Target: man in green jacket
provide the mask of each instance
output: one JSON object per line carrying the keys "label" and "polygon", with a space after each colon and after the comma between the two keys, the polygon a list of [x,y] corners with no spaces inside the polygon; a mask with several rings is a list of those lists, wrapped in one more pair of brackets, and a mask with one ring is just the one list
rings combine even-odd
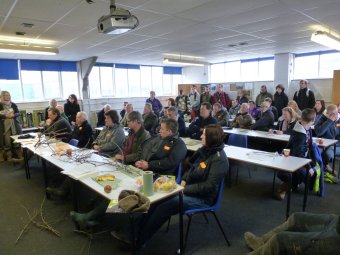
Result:
{"label": "man in green jacket", "polygon": [[122,161],[127,164],[130,164],[138,160],[138,150],[143,142],[149,138],[150,138],[150,134],[144,128],[142,115],[137,111],[132,111],[126,116],[127,124],[130,130],[128,135],[124,143],[122,150],[122,152],[116,155],[115,158]]}

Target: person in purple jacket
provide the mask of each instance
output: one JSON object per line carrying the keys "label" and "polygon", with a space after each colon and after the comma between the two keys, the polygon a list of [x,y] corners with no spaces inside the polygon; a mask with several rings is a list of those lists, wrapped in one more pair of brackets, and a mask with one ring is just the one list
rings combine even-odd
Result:
{"label": "person in purple jacket", "polygon": [[149,97],[146,101],[146,103],[150,103],[152,105],[152,109],[154,113],[158,116],[161,111],[163,107],[160,101],[156,98],[155,97],[155,93],[154,91],[150,91],[150,99]]}

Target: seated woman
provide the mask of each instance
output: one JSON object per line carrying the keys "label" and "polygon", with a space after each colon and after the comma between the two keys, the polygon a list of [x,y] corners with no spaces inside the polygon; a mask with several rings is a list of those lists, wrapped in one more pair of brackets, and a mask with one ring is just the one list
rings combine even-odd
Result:
{"label": "seated woman", "polygon": [[314,109],[316,113],[315,124],[318,121],[324,112],[325,110],[326,109],[324,100],[316,100],[315,103]]}
{"label": "seated woman", "polygon": [[[302,111],[301,120],[297,121],[291,131],[290,139],[286,148],[290,149],[290,155],[297,157],[314,159],[313,154],[312,143],[313,143],[311,130],[311,126],[313,125],[315,117],[315,111],[308,108]],[[283,181],[278,190],[276,195],[278,200],[283,200],[290,187],[289,186],[289,182],[291,177],[292,185],[292,189],[297,189],[300,184],[305,180],[306,174],[306,170],[308,170],[309,175],[312,176],[314,175],[314,162],[305,166],[296,171],[292,174],[281,172],[278,173],[278,178]]]}
{"label": "seated woman", "polygon": [[113,156],[122,150],[119,148],[121,148],[125,139],[124,131],[122,127],[119,123],[119,118],[118,114],[116,110],[110,110],[105,113],[105,126],[96,139],[93,144],[93,149],[103,154],[106,154],[110,156]]}
{"label": "seated woman", "polygon": [[[184,210],[207,207],[212,205],[217,197],[218,193],[219,184],[226,174],[229,167],[229,163],[226,155],[223,149],[224,147],[224,134],[222,129],[219,125],[213,124],[205,127],[202,136],[202,147],[190,158],[191,168],[183,175],[181,184],[184,188],[183,205]],[[142,224],[140,239],[140,244],[143,244],[151,238],[154,233],[168,220],[170,216],[179,213],[179,206],[178,195],[168,200],[157,203],[152,205],[148,214]],[[120,233],[115,232],[114,236],[124,240],[124,237],[121,238]]]}
{"label": "seated woman", "polygon": [[297,115],[293,109],[289,107],[286,107],[282,109],[282,116],[280,117],[276,126],[275,129],[271,129],[270,128],[269,133],[284,134],[290,134],[297,120]]}
{"label": "seated woman", "polygon": [[316,214],[299,212],[293,214],[282,224],[278,226],[261,236],[257,236],[250,232],[246,232],[244,235],[245,241],[249,248],[254,250],[247,255],[256,255],[269,254],[273,255],[286,254],[327,254],[329,255],[338,254],[340,247],[340,225],[339,216],[334,214]]}
{"label": "seated woman", "polygon": [[297,104],[296,101],[292,100],[289,101],[287,106],[293,109],[296,113],[298,117],[300,117],[302,113]]}

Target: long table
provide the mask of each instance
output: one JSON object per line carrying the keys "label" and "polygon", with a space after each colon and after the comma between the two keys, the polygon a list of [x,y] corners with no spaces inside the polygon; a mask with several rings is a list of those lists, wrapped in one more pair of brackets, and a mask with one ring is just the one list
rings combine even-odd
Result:
{"label": "long table", "polygon": [[[32,139],[18,139],[18,136],[12,136],[14,142],[20,143],[25,151],[25,168],[28,164],[27,151],[30,151],[39,157],[42,161],[43,171],[45,183],[45,188],[48,184],[47,177],[47,172],[48,170],[46,164],[48,162],[61,170],[75,181],[85,185],[107,199],[118,201],[118,197],[121,191],[126,189],[131,190],[138,191],[137,183],[137,179],[142,176],[143,171],[131,166],[126,166],[107,158],[101,156],[88,149],[79,149],[70,145],[59,142],[43,142],[39,143],[37,138]],[[175,195],[179,195],[179,221],[180,253],[182,254],[184,250],[183,235],[183,186],[177,185],[176,189],[170,192],[156,192],[151,196],[149,196],[150,203],[154,203]],[[118,183],[118,187],[114,189],[110,193],[106,193],[102,185],[95,181],[95,176],[110,173],[114,174]],[[64,152],[68,148],[72,150],[72,157],[64,153],[58,153],[58,148],[64,148],[60,151]],[[26,178],[30,178],[29,167],[26,171]],[[75,209],[77,209],[76,202],[74,202]]]}
{"label": "long table", "polygon": [[[266,139],[284,142],[288,143],[290,136],[291,135],[283,134],[270,134],[269,132],[261,131],[250,130],[237,128],[231,128],[233,129],[227,128],[223,128],[225,134],[234,134],[243,135],[256,138],[262,139]],[[333,146],[334,152],[334,158],[335,160],[336,149],[336,144],[339,140],[332,139],[328,139],[322,138],[322,143],[318,142],[320,138],[314,137],[313,138],[313,142],[317,144],[321,148],[325,150],[326,149],[331,146]],[[333,161],[333,170],[335,166],[335,161],[334,159]]]}
{"label": "long table", "polygon": [[[229,159],[235,161],[251,164],[268,168],[275,171],[279,171],[288,173],[291,175],[297,170],[311,162],[311,159],[300,158],[291,156],[287,157],[281,156],[276,153],[272,153],[256,150],[226,145],[224,149],[228,158]],[[196,151],[202,146],[201,141],[188,138],[183,138],[183,140],[187,146],[187,149],[191,151]],[[286,217],[288,218],[290,210],[291,190],[292,182],[290,177],[289,189],[287,198]],[[307,202],[308,190],[308,185],[305,185],[304,197],[303,201],[302,210],[305,211]],[[231,179],[231,172],[229,168],[229,183]],[[308,171],[306,174],[308,175]],[[274,186],[274,179],[273,184]]]}

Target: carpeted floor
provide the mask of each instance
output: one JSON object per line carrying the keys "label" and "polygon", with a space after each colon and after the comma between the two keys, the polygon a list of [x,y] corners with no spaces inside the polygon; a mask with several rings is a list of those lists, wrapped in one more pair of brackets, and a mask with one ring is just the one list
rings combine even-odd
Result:
{"label": "carpeted floor", "polygon": [[[22,234],[20,240],[16,243],[18,237],[25,226],[29,221],[29,217],[39,212],[42,203],[44,199],[44,189],[41,165],[34,159],[30,161],[31,169],[31,179],[26,181],[24,171],[20,165],[5,163],[0,163],[0,255],[24,254],[72,255],[86,255],[131,254],[130,247],[112,238],[109,233],[110,225],[114,225],[118,222],[112,217],[106,217],[103,224],[95,231],[102,232],[94,235],[91,241],[86,235],[74,232],[74,226],[69,216],[69,212],[72,208],[71,200],[45,200],[43,206],[43,216],[52,227],[60,233],[60,238],[45,230],[40,229],[31,224],[27,228]],[[265,169],[251,170],[252,175],[249,179],[247,169],[240,169],[239,182],[230,189],[225,187],[222,206],[218,214],[226,233],[231,243],[231,247],[227,246],[213,218],[209,216],[209,224],[206,224],[204,218],[200,216],[194,217],[186,253],[187,254],[230,254],[234,255],[245,254],[249,251],[244,242],[242,234],[246,231],[252,231],[257,234],[262,234],[285,220],[286,201],[281,202],[272,199],[271,194],[272,171]],[[178,247],[178,232],[177,217],[173,217],[169,232],[165,233],[165,227],[158,233],[154,237],[140,253],[147,254],[176,254]],[[326,184],[326,195],[322,198],[313,195],[309,196],[307,211],[318,213],[331,213],[340,214],[339,192],[340,186],[333,184]],[[301,211],[303,194],[292,194],[291,212]],[[40,214],[35,219],[40,222]]]}

